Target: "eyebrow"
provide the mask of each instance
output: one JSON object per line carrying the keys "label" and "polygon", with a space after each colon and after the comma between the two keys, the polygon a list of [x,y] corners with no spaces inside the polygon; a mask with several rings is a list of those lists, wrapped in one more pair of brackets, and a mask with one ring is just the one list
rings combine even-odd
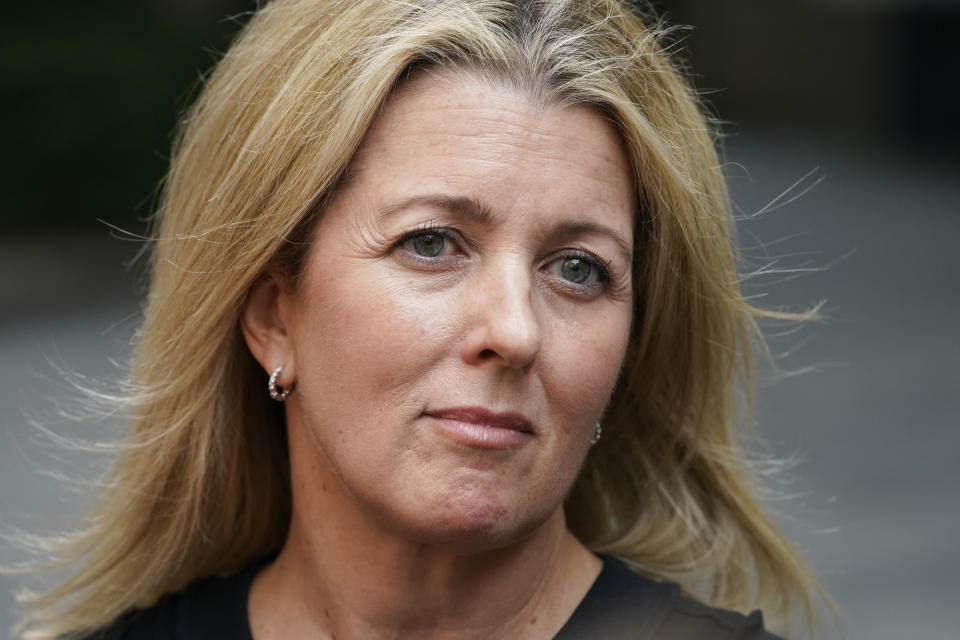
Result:
{"label": "eyebrow", "polygon": [[[402,201],[385,206],[378,214],[378,218],[381,220],[406,209],[419,206],[426,206],[442,209],[461,217],[480,223],[489,223],[492,218],[491,210],[476,199],[463,196],[456,196],[441,194],[427,194],[414,196]],[[616,231],[606,226],[589,221],[571,220],[560,223],[549,231],[548,237],[563,238],[586,234],[598,234],[609,238],[616,243],[623,257],[628,263],[632,263],[632,247]]]}
{"label": "eyebrow", "polygon": [[414,196],[398,203],[388,205],[379,212],[378,218],[382,220],[398,212],[412,207],[427,206],[446,210],[461,217],[484,223],[489,222],[492,216],[491,211],[476,199],[463,196],[455,196],[440,194],[429,194]]}

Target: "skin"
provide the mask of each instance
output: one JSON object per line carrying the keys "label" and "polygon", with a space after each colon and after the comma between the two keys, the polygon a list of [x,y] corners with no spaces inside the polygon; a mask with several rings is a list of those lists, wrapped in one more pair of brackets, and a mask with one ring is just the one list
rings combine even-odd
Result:
{"label": "skin", "polygon": [[[351,178],[335,192],[318,227],[298,288],[276,276],[265,277],[251,290],[241,323],[249,348],[268,373],[283,364],[282,385],[296,384],[286,406],[293,489],[293,512],[289,537],[279,557],[256,577],[250,596],[250,619],[255,638],[547,638],[557,633],[599,573],[601,563],[566,530],[561,502],[577,476],[620,370],[631,326],[631,260],[635,190],[625,147],[614,126],[588,107],[536,106],[521,94],[473,75],[447,72],[412,78],[388,101],[351,163]],[[524,416],[528,429],[492,446],[463,437],[463,421],[436,417],[451,407],[477,407]],[[580,259],[581,283],[571,282],[570,258]]]}

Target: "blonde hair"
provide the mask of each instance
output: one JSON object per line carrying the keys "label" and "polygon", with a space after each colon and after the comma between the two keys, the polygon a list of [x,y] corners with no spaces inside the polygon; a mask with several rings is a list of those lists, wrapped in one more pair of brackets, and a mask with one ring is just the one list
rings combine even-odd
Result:
{"label": "blonde hair", "polygon": [[250,287],[270,264],[283,264],[296,275],[316,219],[383,102],[410,69],[430,66],[475,71],[554,104],[591,104],[616,123],[630,151],[641,203],[636,224],[635,323],[624,370],[604,421],[604,438],[591,452],[565,506],[570,528],[591,550],[618,555],[646,574],[676,581],[709,603],[742,611],[760,606],[783,621],[795,603],[810,612],[818,583],[758,505],[738,447],[736,388],[749,389],[756,310],[745,301],[739,290],[728,197],[710,129],[695,95],[668,56],[660,28],[622,0],[274,0],[254,15],[213,73],[179,130],[152,241],[152,281],[125,402],[130,418],[130,431],[104,492],[83,527],[55,540],[55,565],[80,568],[50,592],[32,597],[22,629],[27,638],[49,638],[101,628],[132,608],[146,607],[200,577],[232,572],[252,560],[280,550],[290,514],[289,472],[282,414],[265,393],[265,375],[249,353],[238,330],[238,316]]}

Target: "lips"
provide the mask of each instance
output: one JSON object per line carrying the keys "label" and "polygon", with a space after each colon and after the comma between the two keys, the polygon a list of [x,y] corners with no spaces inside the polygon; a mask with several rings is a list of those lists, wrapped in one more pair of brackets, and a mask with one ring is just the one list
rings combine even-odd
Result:
{"label": "lips", "polygon": [[521,414],[512,412],[497,413],[483,408],[473,407],[454,408],[431,412],[428,414],[436,418],[455,420],[485,426],[523,432],[532,433],[532,422]]}
{"label": "lips", "polygon": [[522,414],[511,412],[495,412],[479,407],[457,407],[428,412],[426,415],[438,422],[442,430],[459,442],[474,447],[498,449],[507,449],[521,445],[529,439],[534,433],[532,422]]}

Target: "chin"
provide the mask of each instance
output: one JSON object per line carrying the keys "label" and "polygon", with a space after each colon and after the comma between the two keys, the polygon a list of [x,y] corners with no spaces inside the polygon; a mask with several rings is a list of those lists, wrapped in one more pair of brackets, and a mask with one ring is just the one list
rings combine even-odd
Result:
{"label": "chin", "polygon": [[477,553],[506,547],[528,536],[549,518],[549,514],[522,514],[515,508],[509,508],[502,502],[487,496],[465,495],[451,496],[439,503],[415,528],[414,536],[422,543],[452,548],[463,553]]}

